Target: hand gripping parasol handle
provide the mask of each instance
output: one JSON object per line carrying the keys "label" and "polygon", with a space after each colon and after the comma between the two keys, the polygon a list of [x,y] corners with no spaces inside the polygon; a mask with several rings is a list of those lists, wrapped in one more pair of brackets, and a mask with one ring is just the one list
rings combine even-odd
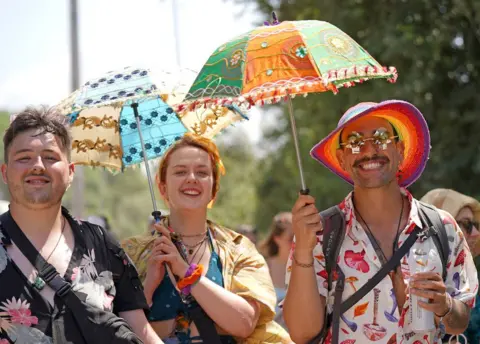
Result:
{"label": "hand gripping parasol handle", "polygon": [[[138,131],[144,160],[147,176],[153,208],[152,216],[153,216],[156,222],[160,222],[161,212],[157,209],[155,196],[154,194],[153,183],[148,162],[145,146],[141,129],[141,125],[138,110],[138,103],[133,102],[131,106],[133,110],[136,121]],[[167,272],[177,280],[177,279],[171,272],[169,267],[166,262],[162,262],[164,267],[166,272]],[[183,252],[179,250],[180,254]]]}
{"label": "hand gripping parasol handle", "polygon": [[293,106],[292,101],[290,96],[288,96],[288,101],[287,99],[290,120],[294,145],[296,153],[297,163],[299,170],[300,175],[301,187],[300,193],[303,195],[307,195],[309,194],[309,190],[306,186],[306,185],[304,177],[302,164],[299,145],[298,140],[297,134],[297,130],[295,120],[293,113]]}
{"label": "hand gripping parasol handle", "polygon": [[157,223],[160,222],[161,216],[161,212],[157,210],[154,210],[151,214]]}

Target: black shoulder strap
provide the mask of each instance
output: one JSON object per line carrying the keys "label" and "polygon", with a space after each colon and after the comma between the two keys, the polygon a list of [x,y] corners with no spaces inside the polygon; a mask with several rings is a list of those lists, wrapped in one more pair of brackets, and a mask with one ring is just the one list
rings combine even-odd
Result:
{"label": "black shoulder strap", "polygon": [[447,267],[450,251],[448,242],[448,238],[445,227],[439,213],[435,208],[430,205],[423,202],[418,201],[419,216],[423,224],[432,232],[431,235],[433,240],[441,259],[443,268],[442,272],[442,276],[444,281],[446,280],[447,272]]}
{"label": "black shoulder strap", "polygon": [[321,212],[320,213],[322,219],[323,231],[323,240],[322,247],[325,259],[325,266],[328,278],[327,283],[328,287],[328,291],[330,291],[332,287],[333,273],[335,273],[337,266],[337,259],[345,234],[345,219],[343,213],[338,206],[334,206]]}
{"label": "black shoulder strap", "polygon": [[411,232],[409,236],[402,245],[393,255],[371,279],[346,300],[341,304],[340,314],[344,313],[357,303],[360,300],[388,275],[388,273],[396,268],[403,257],[408,253],[410,249],[416,241],[418,237],[423,230],[418,227],[414,227],[416,228]]}
{"label": "black shoulder strap", "polygon": [[29,261],[36,269],[40,278],[41,278],[52,287],[60,297],[62,297],[71,290],[71,285],[60,276],[54,267],[47,262],[45,260],[21,230],[18,226],[9,212],[0,215],[0,222],[5,231]]}
{"label": "black shoulder strap", "polygon": [[[334,206],[320,212],[323,228],[323,240],[322,247],[325,260],[325,267],[327,274],[327,296],[332,289],[333,277],[336,272],[339,273],[339,279],[336,285],[334,299],[337,302],[341,301],[344,286],[343,279],[343,273],[337,269],[337,260],[345,234],[345,228],[346,230],[344,214],[338,206]],[[309,344],[315,344],[319,343],[326,338],[327,333],[332,321],[332,315],[328,313],[328,305],[326,302],[325,309],[323,326],[319,334],[309,341]]]}
{"label": "black shoulder strap", "polygon": [[339,274],[335,290],[333,312],[334,313],[329,315],[326,309],[323,330],[314,338],[308,344],[315,344],[320,343],[326,336],[330,325],[332,325],[332,344],[338,344],[340,316],[347,311],[366,295],[371,290],[392,270],[396,267],[401,260],[407,253],[416,241],[419,235],[431,236],[435,243],[442,259],[444,279],[445,279],[447,261],[449,253],[448,238],[442,221],[437,211],[429,205],[419,202],[419,215],[426,228],[420,228],[416,227],[404,243],[394,254],[390,260],[364,285],[355,293],[341,304],[341,298],[344,286],[344,277],[342,271],[337,268],[336,259],[339,253],[345,234],[345,222],[342,211],[337,207],[333,207],[321,212],[324,230],[323,237],[323,249],[326,262],[326,268],[328,276],[328,291],[330,292],[332,284],[333,274],[331,272],[336,270]]}
{"label": "black shoulder strap", "polygon": [[[55,292],[65,303],[67,307],[71,308],[74,315],[81,329],[82,334],[89,343],[95,343],[95,333],[86,329],[92,328],[89,325],[88,315],[81,301],[72,290],[71,284],[61,277],[55,268],[47,262],[33,245],[18,226],[9,212],[0,215],[0,223],[5,231],[24,255],[35,268],[38,272],[38,276],[52,288]],[[56,333],[53,337],[62,337],[63,333]]]}
{"label": "black shoulder strap", "polygon": [[201,306],[196,302],[187,304],[188,313],[195,324],[200,335],[204,343],[222,344],[220,337],[216,329],[215,324],[212,319],[208,316]]}

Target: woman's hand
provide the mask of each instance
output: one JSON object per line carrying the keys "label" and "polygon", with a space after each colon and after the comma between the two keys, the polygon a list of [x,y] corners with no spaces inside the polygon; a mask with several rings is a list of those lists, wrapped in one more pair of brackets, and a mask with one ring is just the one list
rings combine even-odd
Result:
{"label": "woman's hand", "polygon": [[165,227],[160,224],[155,224],[154,226],[157,231],[163,235],[156,239],[154,243],[154,247],[153,251],[161,253],[156,255],[154,259],[156,263],[160,264],[166,262],[170,267],[173,273],[180,278],[184,278],[187,271],[189,267],[188,263],[184,260],[174,244],[171,239],[170,233]]}
{"label": "woman's hand", "polygon": [[160,247],[154,243],[154,246],[151,253],[148,259],[147,264],[146,277],[144,283],[144,293],[148,304],[151,304],[152,298],[154,292],[160,284],[163,279],[165,275],[165,268],[162,262],[159,258],[160,256],[164,255],[164,254]]}

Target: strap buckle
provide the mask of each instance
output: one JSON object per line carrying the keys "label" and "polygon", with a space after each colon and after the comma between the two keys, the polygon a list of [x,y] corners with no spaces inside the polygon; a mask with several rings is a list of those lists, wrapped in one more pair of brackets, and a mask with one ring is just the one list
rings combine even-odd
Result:
{"label": "strap buckle", "polygon": [[71,291],[72,285],[61,277],[61,276],[57,274],[48,284],[52,288],[59,297],[64,298]]}
{"label": "strap buckle", "polygon": [[435,227],[433,226],[428,226],[428,227],[424,229],[417,234],[417,236],[422,242],[434,235],[437,235],[437,231]]}
{"label": "strap buckle", "polygon": [[50,264],[47,263],[41,271],[39,271],[39,275],[45,282],[49,284],[55,277],[58,273],[54,267]]}

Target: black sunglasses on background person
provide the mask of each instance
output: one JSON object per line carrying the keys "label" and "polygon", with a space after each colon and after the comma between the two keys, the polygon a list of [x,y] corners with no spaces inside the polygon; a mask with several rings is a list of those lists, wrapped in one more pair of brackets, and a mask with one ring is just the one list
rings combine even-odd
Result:
{"label": "black sunglasses on background person", "polygon": [[476,229],[479,230],[479,222],[477,221],[472,220],[468,219],[463,219],[465,220],[458,220],[457,223],[465,230],[468,235],[471,235],[474,225]]}

